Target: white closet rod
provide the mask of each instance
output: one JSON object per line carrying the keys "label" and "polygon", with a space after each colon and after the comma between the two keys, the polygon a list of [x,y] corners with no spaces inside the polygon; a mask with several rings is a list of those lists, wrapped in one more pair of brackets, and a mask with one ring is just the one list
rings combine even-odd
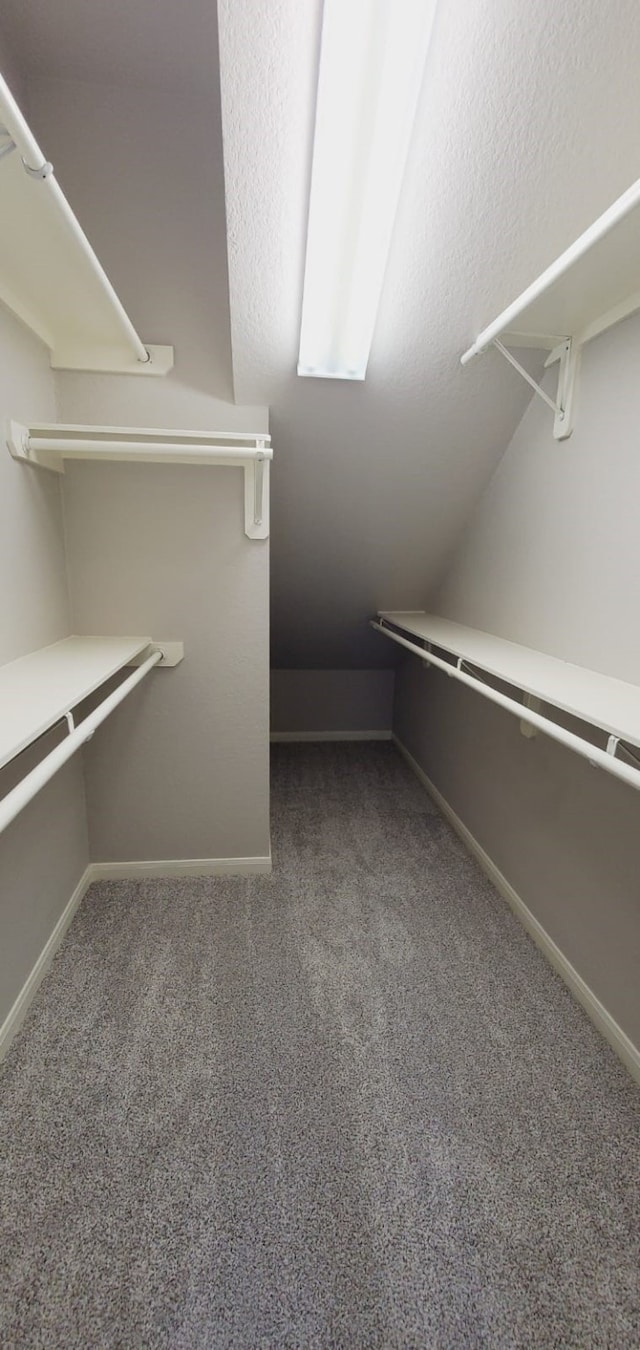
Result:
{"label": "white closet rod", "polygon": [[31,178],[42,181],[42,191],[53,194],[59,211],[64,219],[66,230],[74,239],[84,255],[86,261],[103,290],[107,294],[123,333],[125,341],[131,346],[140,364],[148,364],[151,358],[149,352],[140,339],[55,178],[52,164],[46,160],[3,77],[0,74],[0,123],[9,139],[9,143],[4,149],[5,154],[11,151],[12,145],[20,155],[25,171]]}
{"label": "white closet rod", "polygon": [[27,451],[57,454],[64,458],[103,458],[112,461],[117,454],[141,460],[148,457],[152,459],[186,457],[210,461],[218,457],[223,461],[237,460],[241,463],[256,460],[273,459],[273,449],[269,446],[244,446],[231,443],[214,446],[166,441],[123,440],[117,439],[108,440],[104,439],[42,437],[33,432],[28,435]]}
{"label": "white closet rod", "polygon": [[640,771],[629,766],[615,758],[616,737],[609,737],[613,750],[603,750],[516,701],[494,689],[480,680],[463,672],[460,667],[464,659],[460,657],[457,665],[452,665],[399,635],[380,622],[372,620],[371,626],[419,657],[428,665],[433,665],[455,679],[469,687],[537,729],[587,759],[592,766],[600,767],[640,791]]}
{"label": "white closet rod", "polygon": [[[516,324],[526,309],[547,293],[586,254],[599,243],[640,204],[640,178],[628,189],[576,240],[513,302],[491,323],[481,332],[472,345],[460,358],[463,365],[486,350],[495,339],[506,333]],[[557,335],[558,328],[563,326],[556,323],[551,331]],[[579,342],[582,335],[578,332],[574,336]],[[565,339],[570,333],[563,333]]]}
{"label": "white closet rod", "polygon": [[162,650],[156,650],[109,696],[58,746],[11,791],[0,802],[0,834],[4,830],[84,743],[89,740],[97,728],[109,715],[163,658]]}

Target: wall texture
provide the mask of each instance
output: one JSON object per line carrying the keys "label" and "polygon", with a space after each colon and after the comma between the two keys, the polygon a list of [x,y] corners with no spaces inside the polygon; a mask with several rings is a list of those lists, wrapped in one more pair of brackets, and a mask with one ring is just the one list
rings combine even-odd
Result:
{"label": "wall texture", "polygon": [[296,377],[317,68],[320,0],[219,0],[219,13],[234,380],[238,399],[268,401],[278,457],[274,472],[273,613],[274,667],[361,668],[390,664],[366,619],[377,608],[409,608],[421,605],[523,415],[528,387],[496,352],[461,370],[459,357],[476,335],[638,176],[640,14],[636,0],[444,0],[438,5],[422,95],[407,166],[365,383]]}
{"label": "wall texture", "polygon": [[[637,379],[640,321],[636,316],[596,341],[584,352],[576,426],[572,439],[560,444],[552,440],[549,410],[533,401],[470,522],[432,606],[443,615],[635,683],[640,683],[640,643],[637,617],[640,597],[640,535],[637,526],[640,468],[637,451],[640,388]],[[640,795],[541,736],[529,741],[520,735],[517,720],[433,671],[426,676],[411,657],[397,673],[395,731],[434,783],[624,1031],[640,1046],[640,990],[637,974],[640,951]]]}
{"label": "wall texture", "polygon": [[[88,860],[88,853],[81,760],[77,756],[0,837],[0,1026],[5,1019],[82,875]],[[59,476],[35,471],[15,462],[0,444],[0,663],[8,662],[70,634]],[[55,418],[53,379],[45,349],[11,316],[0,307],[0,419],[43,420]],[[0,772],[0,796],[13,787],[16,764]],[[21,755],[19,768],[29,770],[31,757]]]}
{"label": "wall texture", "polygon": [[393,709],[394,670],[390,669],[358,670],[285,670],[271,671],[271,729],[273,733],[391,732]]}

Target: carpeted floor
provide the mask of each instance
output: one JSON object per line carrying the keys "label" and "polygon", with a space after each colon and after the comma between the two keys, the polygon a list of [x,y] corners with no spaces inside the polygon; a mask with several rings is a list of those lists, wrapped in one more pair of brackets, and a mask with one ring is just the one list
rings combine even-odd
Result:
{"label": "carpeted floor", "polygon": [[0,1092],[3,1122],[0,1344],[13,1350],[186,1347],[600,1347],[617,1350],[640,1346],[639,1212],[640,1094],[389,744],[274,748],[273,878],[96,884],[84,901],[5,1066]]}

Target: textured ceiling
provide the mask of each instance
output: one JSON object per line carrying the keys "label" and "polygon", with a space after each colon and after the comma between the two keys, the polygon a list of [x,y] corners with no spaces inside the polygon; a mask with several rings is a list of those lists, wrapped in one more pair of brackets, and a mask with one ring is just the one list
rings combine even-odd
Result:
{"label": "textured ceiling", "polygon": [[[318,0],[256,0],[250,5],[220,0],[219,15],[233,362],[236,399],[269,402],[275,447],[272,556],[274,665],[362,665],[390,659],[381,642],[366,629],[366,615],[376,608],[424,605],[485,482],[509,441],[529,397],[524,383],[494,352],[462,370],[458,358],[473,336],[640,173],[640,8],[635,0],[536,0],[440,0],[366,384],[305,380],[295,376],[321,5]],[[549,429],[549,454],[563,453]]]}
{"label": "textured ceiling", "polygon": [[[424,605],[526,405],[528,388],[494,352],[462,370],[458,358],[476,333],[640,173],[640,5],[629,0],[440,0],[366,383],[300,380],[296,369],[321,4],[316,0],[219,0],[220,57],[234,388],[238,403],[269,403],[275,448],[272,540],[274,665],[363,666],[390,661],[389,647],[367,629],[367,615],[376,609]],[[150,88],[166,93],[166,117],[171,120],[178,94],[199,94],[212,154],[223,152],[209,109],[217,83],[214,0],[114,0],[102,5],[73,0],[2,0],[2,26],[26,74]],[[140,253],[140,281],[170,299],[167,279],[151,276],[152,262]],[[206,277],[217,243],[201,237],[198,267]],[[179,168],[170,154],[162,165],[168,188],[178,182]],[[226,327],[227,315],[217,308],[209,322]],[[563,454],[549,431],[548,454]],[[81,171],[81,136],[74,154]]]}

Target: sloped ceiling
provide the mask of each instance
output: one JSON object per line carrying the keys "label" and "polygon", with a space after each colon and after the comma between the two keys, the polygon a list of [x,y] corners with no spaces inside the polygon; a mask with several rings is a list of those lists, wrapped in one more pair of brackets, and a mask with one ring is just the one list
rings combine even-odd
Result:
{"label": "sloped ceiling", "polygon": [[[364,666],[389,663],[389,647],[368,630],[366,617],[377,608],[424,605],[525,408],[528,389],[497,355],[489,354],[463,370],[458,359],[476,332],[640,174],[640,6],[629,0],[439,0],[427,72],[366,383],[300,380],[296,368],[321,8],[321,0],[219,0],[220,73],[216,61],[214,0],[114,0],[103,6],[72,0],[3,0],[1,23],[27,77],[77,80],[161,91],[168,125],[180,94],[197,94],[205,120],[221,78],[234,389],[238,403],[270,403],[274,443],[272,552],[274,664],[281,666]],[[179,173],[171,153],[162,164],[168,185]],[[204,278],[212,262],[203,238],[198,266]],[[213,115],[210,124],[211,152],[223,156]],[[218,309],[210,324],[226,326],[228,319]],[[549,455],[563,453],[549,435]],[[150,261],[140,253],[141,281]]]}
{"label": "sloped ceiling", "polygon": [[[255,0],[250,4],[218,0],[234,383],[237,400],[268,402],[275,447],[272,559],[274,664],[285,666],[369,665],[390,660],[383,643],[366,629],[366,616],[378,607],[424,606],[486,481],[507,445],[529,398],[524,382],[493,352],[462,370],[458,358],[476,333],[640,173],[640,9],[634,0],[440,0],[366,384],[298,379],[296,371],[321,0]],[[563,453],[549,435],[549,454]]]}

